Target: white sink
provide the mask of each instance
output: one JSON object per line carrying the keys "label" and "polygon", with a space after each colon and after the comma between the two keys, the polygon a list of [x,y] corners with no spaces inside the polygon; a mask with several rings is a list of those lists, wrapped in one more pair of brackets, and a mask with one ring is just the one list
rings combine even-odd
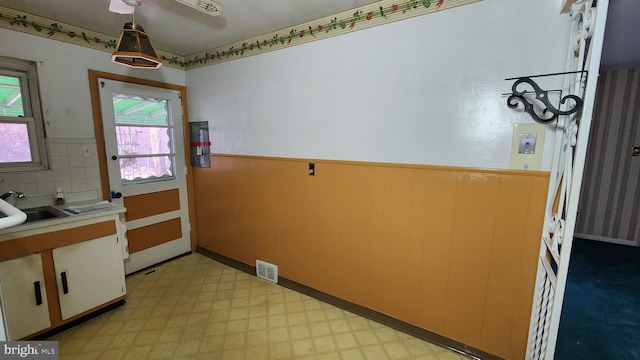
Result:
{"label": "white sink", "polygon": [[11,205],[4,200],[0,199],[0,212],[7,216],[3,217],[0,217],[0,229],[2,229],[21,224],[26,221],[27,217],[25,213]]}

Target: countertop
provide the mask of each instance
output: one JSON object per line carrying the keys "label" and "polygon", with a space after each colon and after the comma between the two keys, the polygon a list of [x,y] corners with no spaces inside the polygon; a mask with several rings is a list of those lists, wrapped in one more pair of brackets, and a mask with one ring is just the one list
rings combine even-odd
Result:
{"label": "countertop", "polygon": [[14,226],[8,228],[0,229],[0,241],[9,240],[4,237],[19,232],[23,232],[61,225],[73,223],[78,221],[85,220],[117,214],[126,212],[126,208],[112,203],[112,207],[73,214],[65,210],[63,210],[72,206],[81,206],[94,204],[99,202],[95,200],[93,201],[86,201],[74,203],[67,203],[63,205],[49,205],[69,215],[67,216],[41,220],[24,223]]}

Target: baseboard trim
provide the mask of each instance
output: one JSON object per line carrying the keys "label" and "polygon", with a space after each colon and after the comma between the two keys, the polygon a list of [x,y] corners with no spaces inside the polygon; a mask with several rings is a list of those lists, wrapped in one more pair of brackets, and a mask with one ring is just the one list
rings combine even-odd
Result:
{"label": "baseboard trim", "polygon": [[[494,360],[500,360],[501,358],[483,351],[440,335],[373,310],[365,307],[342,299],[280,276],[277,281],[279,285],[304,294],[342,309],[382,324],[415,337],[446,348],[473,359]],[[255,267],[225,256],[200,246],[196,246],[196,252],[201,254],[221,263],[252,275],[256,275],[256,271]]]}
{"label": "baseboard trim", "polygon": [[573,238],[578,238],[586,240],[590,240],[622,245],[638,247],[640,245],[630,240],[612,238],[594,235],[584,234],[575,233]]}

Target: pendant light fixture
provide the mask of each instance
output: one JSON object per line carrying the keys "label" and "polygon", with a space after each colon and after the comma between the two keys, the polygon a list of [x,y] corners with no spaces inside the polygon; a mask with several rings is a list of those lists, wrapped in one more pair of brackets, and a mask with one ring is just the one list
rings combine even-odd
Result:
{"label": "pendant light fixture", "polygon": [[[132,21],[125,24],[117,42],[116,48],[111,57],[111,61],[117,63],[130,67],[135,68],[156,69],[162,66],[162,61],[158,56],[156,51],[149,36],[145,33],[143,28],[135,22],[134,12],[132,10]],[[124,6],[135,7],[140,5],[140,0],[122,0]]]}

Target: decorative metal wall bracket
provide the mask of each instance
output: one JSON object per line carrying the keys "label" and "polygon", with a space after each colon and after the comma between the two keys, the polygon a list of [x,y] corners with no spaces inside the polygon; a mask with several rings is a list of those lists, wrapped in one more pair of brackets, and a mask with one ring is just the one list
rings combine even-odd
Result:
{"label": "decorative metal wall bracket", "polygon": [[[555,73],[553,74],[548,74],[524,77],[504,79],[507,80],[516,80],[512,87],[512,94],[508,97],[507,104],[509,108],[518,108],[518,102],[522,103],[526,112],[538,123],[547,124],[556,120],[561,115],[569,115],[577,112],[581,110],[583,106],[583,101],[578,95],[568,95],[560,98],[560,105],[564,105],[568,100],[573,100],[573,107],[565,110],[559,110],[560,106],[557,108],[552,104],[548,97],[549,91],[544,90],[531,78],[538,77],[559,75],[570,74],[568,73]],[[533,103],[529,101],[525,95],[534,93],[535,91],[535,100],[542,104],[538,108],[543,109],[537,112]],[[517,88],[523,84],[528,84],[534,91],[521,91]],[[570,73],[582,73],[580,71]]]}

